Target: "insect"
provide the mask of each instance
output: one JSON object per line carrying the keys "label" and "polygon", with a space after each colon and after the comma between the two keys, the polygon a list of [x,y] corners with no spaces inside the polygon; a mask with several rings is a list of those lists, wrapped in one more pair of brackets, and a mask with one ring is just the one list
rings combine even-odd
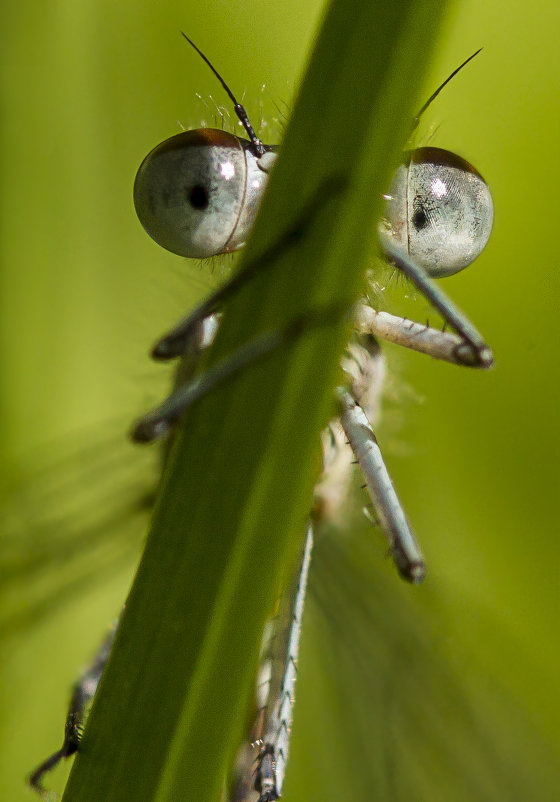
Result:
{"label": "insect", "polygon": [[[434,284],[430,278],[448,276],[469,265],[482,251],[491,232],[493,213],[491,194],[481,175],[461,157],[439,148],[426,147],[406,152],[386,196],[385,214],[378,227],[381,252],[402,271],[440,312],[456,333],[441,331],[376,310],[364,300],[353,310],[356,333],[342,362],[349,384],[335,389],[340,414],[324,435],[325,473],[313,517],[315,523],[339,506],[331,490],[342,480],[339,459],[346,439],[363,475],[375,515],[385,533],[396,568],[405,579],[416,584],[425,577],[424,559],[392,485],[370,421],[376,417],[384,369],[377,336],[457,364],[485,368],[492,365],[492,352],[476,329]],[[213,129],[185,131],[164,141],[150,152],[139,168],[134,187],[134,202],[139,219],[150,236],[164,248],[183,257],[200,258],[236,251],[245,244],[277,156],[277,147],[263,144],[256,134],[246,112],[207,57],[183,34],[222,84],[249,139]],[[261,802],[270,802],[281,795],[289,742],[300,628],[313,533],[310,523],[302,553],[301,566],[293,587],[287,594],[287,613],[279,616],[281,634],[265,641],[256,705],[257,711],[251,739],[255,747],[242,749],[231,796],[237,802],[253,796]],[[171,433],[187,407],[221,381],[267,353],[314,322],[298,321],[286,331],[271,332],[249,343],[199,377],[179,385],[166,400],[136,423],[131,436],[138,442],[153,441]],[[268,264],[264,256],[239,272],[155,345],[153,357],[165,360],[189,353],[195,359],[212,343],[224,302]],[[30,775],[31,786],[42,792],[42,775],[77,750],[87,710],[93,698],[114,638],[113,628],[98,655],[74,689],[62,746]],[[314,197],[296,224],[301,231],[321,201]],[[441,85],[422,108],[422,113],[469,58]],[[273,246],[276,251],[289,246],[289,237]]]}

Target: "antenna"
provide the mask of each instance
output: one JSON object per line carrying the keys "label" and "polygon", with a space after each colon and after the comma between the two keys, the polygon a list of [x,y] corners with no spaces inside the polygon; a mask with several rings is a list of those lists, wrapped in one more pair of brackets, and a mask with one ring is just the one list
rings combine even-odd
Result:
{"label": "antenna", "polygon": [[480,48],[469,57],[448,76],[433,93],[423,105],[417,114],[414,118],[414,123],[412,129],[413,132],[418,125],[420,118],[422,115],[437,97],[443,89],[465,66],[481,52],[482,48]]}
{"label": "antenna", "polygon": [[267,151],[262,142],[257,136],[249,119],[246,110],[243,105],[238,102],[230,88],[216,69],[205,55],[184,32],[180,32],[184,38],[199,55],[208,66],[221,84],[234,106],[234,110],[250,139],[257,156],[262,156]]}

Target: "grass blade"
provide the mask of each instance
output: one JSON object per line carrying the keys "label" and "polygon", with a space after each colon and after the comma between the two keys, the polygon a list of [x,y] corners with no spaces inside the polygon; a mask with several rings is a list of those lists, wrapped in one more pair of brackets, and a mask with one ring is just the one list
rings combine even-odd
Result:
{"label": "grass blade", "polygon": [[[299,239],[230,304],[211,358],[217,361],[257,334],[287,325],[295,317],[324,306],[340,305],[337,324],[313,328],[295,344],[281,349],[197,404],[187,415],[169,460],[146,549],[129,599],[120,632],[64,797],[65,802],[104,800],[217,800],[243,730],[254,678],[260,636],[283,576],[292,564],[302,534],[320,464],[317,435],[329,416],[340,354],[347,332],[342,309],[356,298],[391,168],[408,132],[415,95],[442,12],[441,0],[373,3],[369,0],[336,0],[329,9],[268,193],[244,259],[249,262],[277,241],[312,198],[312,213]],[[343,190],[321,193],[321,188],[336,186]]]}

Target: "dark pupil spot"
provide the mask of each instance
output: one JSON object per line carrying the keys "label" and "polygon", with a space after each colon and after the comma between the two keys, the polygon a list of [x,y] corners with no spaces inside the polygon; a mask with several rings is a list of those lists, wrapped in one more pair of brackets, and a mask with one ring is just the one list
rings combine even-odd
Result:
{"label": "dark pupil spot", "polygon": [[207,208],[209,204],[209,198],[208,193],[205,187],[199,184],[197,184],[188,190],[188,200],[194,209],[202,210]]}
{"label": "dark pupil spot", "polygon": [[421,209],[417,209],[414,213],[412,219],[412,224],[416,230],[421,230],[427,226],[428,222],[426,213]]}

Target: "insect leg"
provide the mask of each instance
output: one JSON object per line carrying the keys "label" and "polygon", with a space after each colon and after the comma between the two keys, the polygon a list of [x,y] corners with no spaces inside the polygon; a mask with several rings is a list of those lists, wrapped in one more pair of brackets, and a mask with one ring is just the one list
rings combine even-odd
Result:
{"label": "insect leg", "polygon": [[367,487],[375,512],[388,539],[393,560],[402,577],[413,583],[420,583],[425,575],[425,565],[420,549],[412,532],[390,478],[374,433],[363,410],[346,389],[339,386],[337,394],[341,407],[340,420],[349,442],[365,478]]}
{"label": "insect leg", "polygon": [[493,356],[490,348],[476,329],[465,316],[451,301],[427,274],[425,270],[416,264],[403,249],[399,247],[387,236],[381,235],[380,240],[381,247],[388,258],[393,263],[407,276],[442,315],[447,322],[458,332],[462,339],[455,349],[457,359],[461,364],[476,365],[483,367],[491,367],[493,363]]}
{"label": "insect leg", "polygon": [[297,669],[297,661],[308,574],[313,544],[313,525],[309,522],[298,573],[291,590],[283,597],[279,613],[270,624],[276,628],[265,655],[259,676],[266,675],[265,684],[258,683],[257,692],[259,707],[254,732],[255,741],[253,745],[259,749],[256,759],[240,761],[230,802],[246,802],[256,790],[259,794],[258,802],[272,802],[281,796],[288,756]]}
{"label": "insect leg", "polygon": [[[284,672],[282,678],[280,693],[274,705],[266,739],[273,748],[275,763],[275,791],[281,796],[288,756],[297,674],[297,662],[309,568],[313,543],[313,527],[309,523],[306,535],[300,571],[293,602],[292,615],[289,632]],[[255,786],[261,791],[261,802],[273,797],[263,796],[267,784],[263,775],[263,766],[261,761],[258,768]]]}
{"label": "insect leg", "polygon": [[115,622],[92,661],[83,674],[74,685],[65,725],[64,740],[61,748],[44,760],[32,773],[29,777],[29,785],[45,798],[48,792],[43,788],[42,781],[44,774],[56,767],[60,761],[73,755],[78,749],[85,722],[114,641],[118,622]]}
{"label": "insect leg", "polygon": [[235,352],[211,367],[204,373],[185,384],[180,385],[163,403],[140,419],[133,427],[131,437],[136,442],[151,442],[167,435],[178,423],[186,409],[227,379],[238,374],[248,366],[265,357],[283,345],[288,345],[297,341],[303,333],[317,326],[332,324],[348,306],[347,302],[323,306],[295,318],[284,327],[266,332],[239,347]]}
{"label": "insect leg", "polygon": [[464,348],[465,342],[459,335],[424,325],[406,318],[398,317],[383,311],[377,311],[368,305],[363,303],[356,306],[355,322],[357,330],[362,333],[370,333],[386,341],[397,344],[428,355],[434,358],[460,365],[481,368],[490,368],[491,363],[481,361],[476,353],[470,347]]}

